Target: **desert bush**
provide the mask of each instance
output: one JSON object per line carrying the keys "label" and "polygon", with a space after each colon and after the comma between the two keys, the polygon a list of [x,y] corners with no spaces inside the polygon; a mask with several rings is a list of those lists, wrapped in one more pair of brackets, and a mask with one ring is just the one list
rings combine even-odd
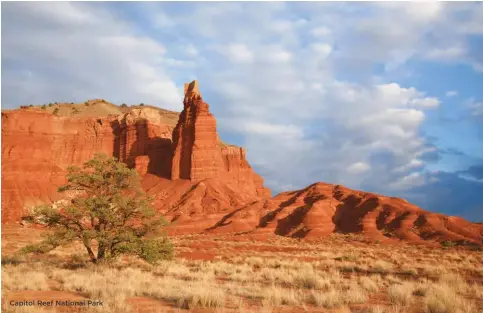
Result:
{"label": "desert bush", "polygon": [[55,115],[58,115],[59,111],[59,108],[55,108],[53,111],[54,116]]}
{"label": "desert bush", "polygon": [[[46,253],[60,246],[64,246],[74,242],[82,242],[90,259],[94,264],[105,261],[111,261],[121,255],[136,255],[152,264],[164,259],[170,259],[173,254],[173,248],[171,242],[159,232],[161,226],[166,224],[164,219],[156,214],[150,204],[150,200],[142,190],[140,184],[140,179],[135,169],[130,169],[123,163],[112,157],[108,157],[104,154],[96,154],[92,159],[84,163],[83,168],[73,166],[68,168],[67,184],[59,188],[59,192],[70,191],[76,191],[77,195],[73,200],[62,203],[55,207],[44,205],[34,208],[31,213],[31,219],[37,223],[45,225],[53,231],[40,243],[26,246],[22,249],[22,253]],[[94,253],[93,242],[97,245],[97,254]],[[146,238],[150,235],[158,235],[158,238]]]}
{"label": "desert bush", "polygon": [[441,245],[444,247],[453,247],[457,245],[455,242],[451,241],[445,241],[441,242]]}
{"label": "desert bush", "polygon": [[379,287],[377,283],[370,277],[366,276],[364,276],[359,279],[359,283],[361,287],[365,290],[372,292],[373,292],[377,291]]}
{"label": "desert bush", "polygon": [[370,270],[370,271],[376,273],[387,273],[391,271],[393,267],[393,265],[392,264],[385,261],[379,260],[375,262]]}
{"label": "desert bush", "polygon": [[47,282],[48,278],[45,273],[30,268],[25,265],[17,266],[10,266],[12,265],[2,267],[2,288],[9,291],[37,290],[49,290],[49,286]]}
{"label": "desert bush", "polygon": [[342,306],[344,302],[343,298],[340,292],[340,291],[334,289],[327,292],[312,291],[309,297],[309,300],[314,306],[319,307],[323,307],[328,309],[335,308]]}
{"label": "desert bush", "polygon": [[274,285],[271,286],[271,287],[264,290],[263,298],[269,303],[274,306],[287,305],[299,305],[303,300],[303,294],[300,290],[288,289],[283,289]]}
{"label": "desert bush", "polygon": [[22,260],[20,256],[18,255],[2,255],[1,258],[1,264],[4,265],[17,265],[22,263]]}
{"label": "desert bush", "polygon": [[363,303],[367,301],[368,297],[366,292],[356,284],[352,284],[343,294],[343,301],[347,304],[354,304]]}
{"label": "desert bush", "polygon": [[306,265],[306,266],[300,269],[294,274],[293,278],[293,282],[295,286],[301,287],[309,289],[317,289],[322,287],[323,283],[323,279],[314,271],[313,267],[309,264]]}
{"label": "desert bush", "polygon": [[474,308],[472,304],[458,295],[450,286],[446,285],[439,285],[432,288],[424,300],[424,313],[474,313]]}
{"label": "desert bush", "polygon": [[390,300],[392,303],[401,304],[409,304],[412,300],[412,296],[414,288],[414,286],[410,283],[407,282],[402,284],[391,285],[387,290],[388,296]]}

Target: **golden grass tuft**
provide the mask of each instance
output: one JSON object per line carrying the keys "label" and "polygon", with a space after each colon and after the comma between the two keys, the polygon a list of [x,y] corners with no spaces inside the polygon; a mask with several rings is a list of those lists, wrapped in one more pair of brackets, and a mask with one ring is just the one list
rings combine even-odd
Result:
{"label": "golden grass tuft", "polygon": [[447,285],[437,285],[432,288],[424,300],[424,313],[474,313],[474,305],[457,294],[453,288]]}
{"label": "golden grass tuft", "polygon": [[391,285],[387,290],[387,293],[389,298],[392,303],[408,305],[412,302],[412,298],[414,287],[412,283],[408,282],[405,282],[402,284]]}
{"label": "golden grass tuft", "polygon": [[336,308],[342,306],[344,302],[343,298],[340,292],[340,291],[334,289],[327,292],[313,291],[310,294],[309,300],[314,306],[319,307],[328,308],[326,309]]}

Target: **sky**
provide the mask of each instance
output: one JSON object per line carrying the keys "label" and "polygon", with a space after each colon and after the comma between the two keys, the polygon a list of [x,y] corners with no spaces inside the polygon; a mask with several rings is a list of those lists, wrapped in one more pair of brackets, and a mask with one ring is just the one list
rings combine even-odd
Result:
{"label": "sky", "polygon": [[427,210],[460,216],[475,221],[483,221],[483,3],[450,2],[330,2],[264,2],[191,2],[2,2],[1,7],[1,108],[61,101],[82,102],[88,99],[103,98],[114,103],[138,104],[142,102],[177,111],[182,109],[183,83],[197,78],[204,99],[217,120],[221,140],[246,147],[248,160],[274,193],[301,188],[318,181],[345,185],[350,188],[405,198]]}

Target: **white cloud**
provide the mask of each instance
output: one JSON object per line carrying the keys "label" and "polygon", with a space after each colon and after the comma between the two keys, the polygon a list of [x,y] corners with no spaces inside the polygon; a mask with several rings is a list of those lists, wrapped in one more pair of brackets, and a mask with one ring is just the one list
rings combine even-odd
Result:
{"label": "white cloud", "polygon": [[311,44],[311,47],[314,52],[317,53],[318,56],[322,58],[327,58],[325,57],[329,56],[332,51],[332,47],[328,44],[324,43],[313,43],[315,44]]}
{"label": "white cloud", "polygon": [[317,27],[311,30],[311,34],[316,37],[323,37],[327,36],[331,34],[331,30],[328,27],[320,26],[321,27]]}
{"label": "white cloud", "polygon": [[448,60],[454,60],[454,59],[463,57],[467,52],[466,48],[462,46],[450,46],[452,47],[440,48],[435,48],[430,50],[426,53],[425,57],[432,60],[437,60],[441,61]]}
{"label": "white cloud", "polygon": [[280,124],[276,124],[253,120],[254,121],[245,121],[233,120],[227,119],[229,120],[224,121],[224,126],[233,130],[240,132],[244,134],[249,134],[271,136],[278,136],[281,138],[291,137],[292,138],[301,138],[303,133],[302,128],[292,125]]}
{"label": "white cloud", "polygon": [[220,52],[228,57],[231,61],[239,63],[249,63],[253,62],[254,58],[254,54],[253,53],[246,45],[242,44],[231,44],[227,46],[219,49]]}
{"label": "white cloud", "polygon": [[452,90],[450,90],[445,93],[446,97],[454,97],[458,95],[458,91]]}
{"label": "white cloud", "polygon": [[466,106],[470,109],[471,115],[475,116],[476,117],[483,117],[483,102],[479,102],[474,99],[475,98],[469,98],[471,99],[467,100]]}
{"label": "white cloud", "polygon": [[389,187],[394,190],[405,190],[420,186],[425,184],[426,182],[424,175],[419,172],[415,172],[411,173],[406,176],[402,177],[395,181],[389,184]]}
{"label": "white cloud", "polygon": [[366,172],[371,169],[370,165],[364,162],[358,162],[350,165],[347,169],[348,173],[353,174],[358,174]]}

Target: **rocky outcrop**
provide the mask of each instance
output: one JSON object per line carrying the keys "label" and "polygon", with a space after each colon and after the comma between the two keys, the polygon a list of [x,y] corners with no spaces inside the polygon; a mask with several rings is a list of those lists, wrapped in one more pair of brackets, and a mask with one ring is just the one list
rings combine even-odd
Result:
{"label": "rocky outcrop", "polygon": [[[245,157],[244,149],[221,143],[216,130],[216,120],[210,112],[207,104],[202,102],[197,83],[187,84],[185,103],[185,108],[181,114],[151,107],[138,107],[129,109],[126,113],[114,115],[109,113],[116,112],[115,106],[103,100],[91,100],[82,105],[82,115],[54,115],[52,106],[45,110],[36,107],[2,112],[2,222],[18,221],[31,206],[44,202],[51,202],[61,199],[56,189],[65,181],[66,168],[71,165],[81,165],[97,152],[102,152],[116,157],[148,180],[153,179],[157,183],[168,181],[167,190],[184,185],[174,181],[187,179],[190,187],[185,193],[174,192],[180,197],[174,202],[181,203],[184,198],[190,198],[190,205],[199,200],[197,213],[214,210],[222,212],[271,194],[263,185],[263,179],[252,170]],[[217,191],[217,195],[198,197],[199,190],[203,190],[203,184]],[[66,103],[67,107],[59,106],[59,112],[74,112],[75,106]],[[94,115],[102,108],[109,114]],[[157,207],[163,211],[168,207],[166,203]],[[185,214],[180,203],[178,214]],[[197,184],[211,178],[216,180]],[[223,196],[226,192],[231,195],[227,198]]]}
{"label": "rocky outcrop", "polygon": [[209,105],[203,101],[201,95],[198,90],[198,85],[196,80],[189,84],[185,84],[184,110],[181,112],[179,120],[173,134],[173,148],[174,152],[172,164],[171,179],[188,179],[194,181],[200,181],[207,178],[216,178],[221,176],[224,171],[224,166],[220,147],[221,143],[218,137],[215,118],[209,111]]}
{"label": "rocky outcrop", "polygon": [[170,177],[170,161],[171,135],[175,125],[171,115],[167,116],[152,108],[140,108],[123,115],[113,116],[91,117],[87,116],[75,117],[56,116],[39,109],[14,110],[2,112],[2,222],[16,221],[21,218],[29,207],[44,202],[50,202],[60,199],[56,189],[64,182],[66,168],[71,165],[81,165],[97,152],[101,152],[117,157],[134,168],[137,156],[147,156],[146,170],[157,175]]}
{"label": "rocky outcrop", "polygon": [[206,179],[215,178],[223,180],[229,185],[248,195],[265,197],[270,195],[270,191],[264,187],[262,178],[254,172],[246,160],[245,149],[222,144],[217,133],[215,117],[209,111],[209,105],[203,100],[198,88],[197,80],[185,85],[184,109],[181,113],[178,123],[173,133],[173,153],[171,179],[188,179],[195,183]]}
{"label": "rocky outcrop", "polygon": [[364,235],[373,240],[386,241],[403,240],[413,242],[421,242],[425,240],[464,242],[470,242],[476,244],[481,244],[483,237],[483,226],[475,223],[471,223],[461,218],[426,211],[399,198],[388,197],[350,189],[337,185],[322,183],[316,183],[298,191],[284,192],[273,198],[260,201],[247,205],[226,215],[207,230],[218,233],[237,232],[250,232],[256,234],[272,234],[300,238],[314,238],[333,233],[356,233]]}

